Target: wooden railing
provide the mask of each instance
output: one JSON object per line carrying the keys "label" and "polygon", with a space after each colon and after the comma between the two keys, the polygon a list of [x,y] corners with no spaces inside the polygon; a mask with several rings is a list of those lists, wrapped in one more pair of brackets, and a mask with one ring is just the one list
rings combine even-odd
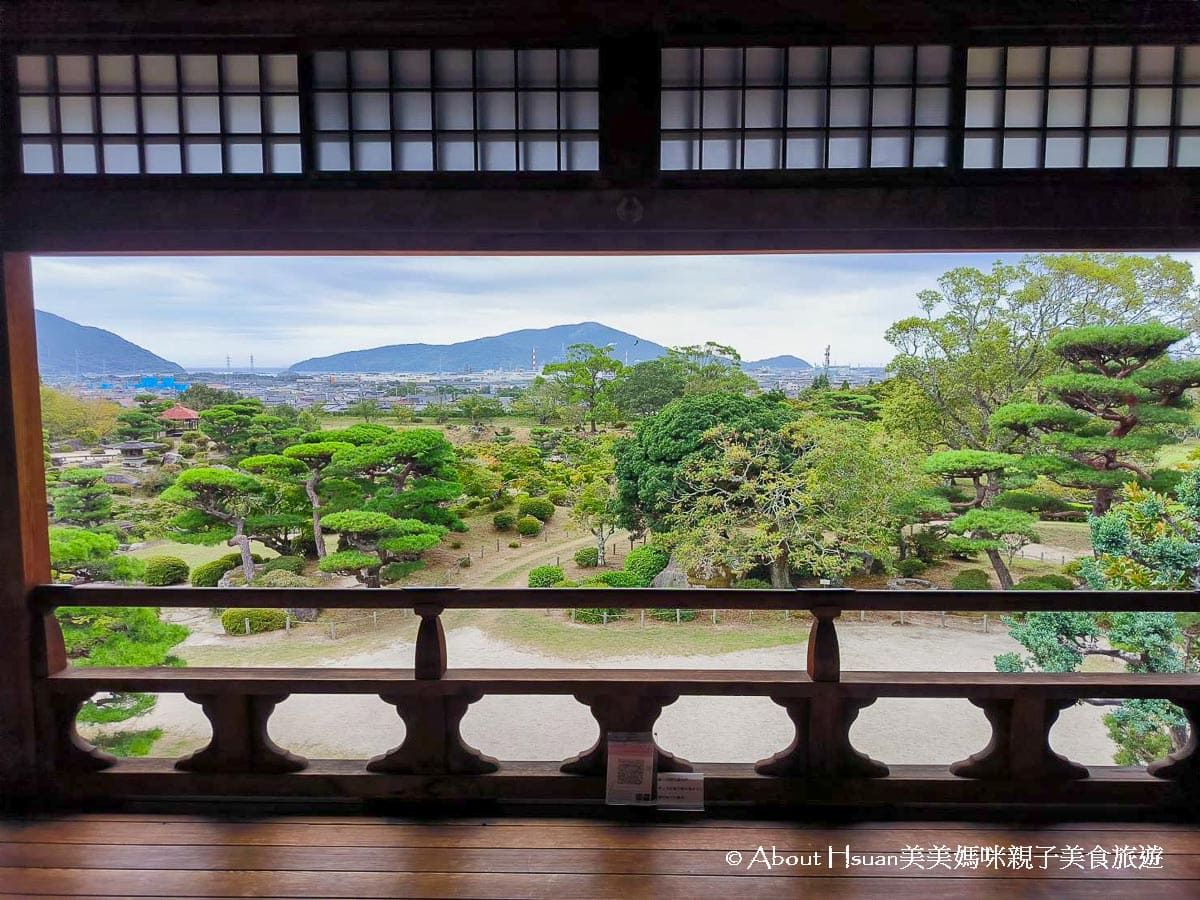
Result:
{"label": "wooden railing", "polygon": [[[1196,748],[1200,713],[1200,674],[1044,674],[842,671],[835,621],[844,610],[889,611],[1200,611],[1200,596],[1192,592],[905,592],[838,590],[742,591],[574,590],[403,589],[378,591],[69,587],[37,588],[32,600],[42,626],[34,638],[45,787],[51,795],[69,799],[147,795],[364,797],[412,800],[530,800],[600,802],[609,732],[650,732],[664,707],[684,695],[766,696],[783,707],[796,727],[792,744],[755,764],[705,763],[706,799],[711,804],[822,805],[917,803],[1119,804],[1164,807],[1200,807],[1200,755]],[[449,666],[441,615],[447,609],[566,609],[583,604],[624,609],[662,608],[800,611],[812,614],[806,663],[794,670],[454,669]],[[61,606],[411,609],[420,617],[412,669],[287,668],[79,668],[68,665],[54,609]],[[1171,700],[1185,710],[1191,724],[1190,741],[1180,752],[1145,769],[1081,766],[1052,751],[1048,736],[1060,712],[1082,699],[1154,698]],[[883,697],[964,698],[982,709],[992,727],[991,740],[977,754],[948,766],[892,766],[857,752],[848,735],[859,711]],[[470,705],[486,695],[570,695],[589,707],[601,730],[597,743],[562,763],[498,761],[463,742],[459,726]],[[101,690],[181,693],[201,705],[213,728],[209,746],[183,759],[116,760],[81,739],[74,724],[81,705]],[[273,743],[267,729],[273,708],[291,694],[375,694],[396,708],[405,725],[404,743],[369,760],[306,760]],[[659,747],[659,770],[692,771],[694,765]]]}

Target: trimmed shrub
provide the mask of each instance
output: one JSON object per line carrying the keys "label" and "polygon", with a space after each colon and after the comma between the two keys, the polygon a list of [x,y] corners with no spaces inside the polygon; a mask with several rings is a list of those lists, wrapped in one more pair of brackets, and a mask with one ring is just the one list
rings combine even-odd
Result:
{"label": "trimmed shrub", "polygon": [[[238,552],[233,552],[222,557],[218,560],[225,562],[231,567],[241,566],[242,562],[241,554]],[[255,564],[260,565],[265,563],[266,559],[259,554],[251,553],[251,559]]]}
{"label": "trimmed shrub", "polygon": [[512,541],[507,544],[510,549],[516,549],[521,547],[522,545],[520,541]]}
{"label": "trimmed shrub", "polygon": [[516,526],[518,533],[524,536],[537,536],[542,531],[542,523],[536,518],[532,516],[525,516],[517,520]]}
{"label": "trimmed shrub", "polygon": [[590,624],[604,624],[607,616],[607,621],[610,622],[614,621],[622,615],[623,611],[619,609],[611,608],[579,608],[575,610],[575,621]]}
{"label": "trimmed shrub", "polygon": [[951,587],[956,590],[989,590],[991,586],[989,577],[984,570],[971,568],[962,570],[954,576],[951,583]]}
{"label": "trimmed shrub", "polygon": [[224,558],[202,564],[192,569],[190,577],[190,583],[192,587],[208,588],[217,587],[222,576],[237,565]]}
{"label": "trimmed shrub", "polygon": [[566,490],[557,489],[548,492],[547,497],[554,506],[559,507],[564,507],[570,505],[569,495]]}
{"label": "trimmed shrub", "polygon": [[390,584],[401,580],[425,567],[425,563],[420,560],[402,562],[395,562],[384,565],[380,570],[380,579],[382,584]]}
{"label": "trimmed shrub", "polygon": [[1033,513],[1047,513],[1060,512],[1067,509],[1067,505],[1063,500],[1048,494],[1018,490],[1011,490],[1003,492],[996,496],[993,505],[998,508],[1013,509]]}
{"label": "trimmed shrub", "polygon": [[564,579],[552,585],[555,588],[575,588],[579,586],[578,582],[568,579]]}
{"label": "trimmed shrub", "polygon": [[913,578],[921,574],[928,568],[928,564],[922,560],[917,558],[906,558],[898,562],[896,568],[899,575],[905,578]]}
{"label": "trimmed shrub", "polygon": [[627,555],[624,565],[625,571],[634,575],[639,581],[638,586],[650,587],[655,576],[665,569],[669,561],[669,554],[660,548],[652,546],[645,546],[634,549]]}
{"label": "trimmed shrub", "polygon": [[544,497],[532,497],[519,502],[518,512],[522,517],[531,516],[543,522],[547,522],[553,517],[555,510],[555,505],[548,499]]}
{"label": "trimmed shrub", "polygon": [[493,517],[493,526],[499,531],[507,531],[511,529],[516,522],[516,518],[512,513],[502,512]]}
{"label": "trimmed shrub", "polygon": [[1025,578],[1015,584],[1015,590],[1045,591],[1052,591],[1073,590],[1075,586],[1073,581],[1066,576],[1055,574]]}
{"label": "trimmed shrub", "polygon": [[272,571],[268,571],[255,578],[253,583],[256,587],[279,588],[304,588],[312,586],[306,577],[281,569]]}
{"label": "trimmed shrub", "polygon": [[677,622],[688,622],[696,620],[698,612],[694,609],[656,608],[647,610],[648,614],[657,620],[672,623]]}
{"label": "trimmed shrub", "polygon": [[598,564],[599,555],[597,547],[585,547],[575,552],[573,559],[578,566],[585,568],[596,567]]}
{"label": "trimmed shrub", "polygon": [[246,635],[246,621],[249,620],[250,633],[253,634],[281,629],[285,627],[287,617],[284,610],[276,609],[228,609],[221,615],[221,624],[228,635]]}
{"label": "trimmed shrub", "polygon": [[283,571],[295,575],[302,575],[304,571],[305,560],[298,556],[279,556],[266,562],[262,570],[263,574],[278,571]]}
{"label": "trimmed shrub", "polygon": [[769,581],[759,578],[743,578],[734,583],[733,587],[737,589],[771,589],[772,586]]}
{"label": "trimmed shrub", "polygon": [[159,556],[146,559],[145,564],[144,582],[149,586],[165,586],[181,584],[187,582],[189,578],[189,568],[185,561],[177,557],[169,556]]}
{"label": "trimmed shrub", "polygon": [[648,585],[633,572],[617,570],[603,573],[588,579],[580,585],[584,587],[595,586],[602,586],[614,588],[641,588]]}
{"label": "trimmed shrub", "polygon": [[564,571],[560,566],[547,565],[534,568],[528,574],[528,587],[533,588],[542,588],[551,587],[564,579]]}

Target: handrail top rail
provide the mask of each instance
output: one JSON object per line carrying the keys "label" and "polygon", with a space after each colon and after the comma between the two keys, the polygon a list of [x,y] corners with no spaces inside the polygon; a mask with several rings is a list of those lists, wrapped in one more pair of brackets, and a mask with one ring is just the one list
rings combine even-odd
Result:
{"label": "handrail top rail", "polygon": [[905,591],[841,588],[801,588],[788,590],[619,588],[569,589],[414,587],[375,590],[336,588],[216,588],[41,585],[31,591],[31,603],[41,612],[69,606],[191,608],[205,607],[248,608],[410,609],[432,615],[446,609],[567,609],[585,606],[632,610],[656,608],[797,611],[813,610],[1010,612],[1017,611],[1125,611],[1200,612],[1200,591],[971,591],[949,590]]}

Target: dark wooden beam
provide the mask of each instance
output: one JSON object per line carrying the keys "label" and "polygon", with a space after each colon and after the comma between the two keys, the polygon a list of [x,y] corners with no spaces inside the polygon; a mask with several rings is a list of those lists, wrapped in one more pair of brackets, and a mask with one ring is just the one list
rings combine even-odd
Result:
{"label": "dark wooden beam", "polygon": [[9,253],[0,257],[0,549],[0,635],[6,636],[0,657],[0,806],[28,801],[36,794],[36,767],[38,762],[34,694],[35,659],[32,651],[44,641],[31,639],[40,617],[31,616],[28,600],[29,588],[49,579],[49,566],[43,452],[30,259],[27,255]]}

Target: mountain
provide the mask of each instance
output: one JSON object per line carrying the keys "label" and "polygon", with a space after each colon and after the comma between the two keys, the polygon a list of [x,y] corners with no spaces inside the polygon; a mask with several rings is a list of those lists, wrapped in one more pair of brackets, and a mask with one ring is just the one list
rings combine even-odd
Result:
{"label": "mountain", "polygon": [[142,375],[183,374],[185,370],[177,364],[161,357],[107,330],[82,325],[48,312],[35,310],[35,322],[39,368],[42,375],[58,376],[75,374]]}
{"label": "mountain", "polygon": [[781,355],[759,360],[743,363],[743,369],[750,370],[762,369],[789,370],[809,369],[813,368],[809,362],[792,355]]}
{"label": "mountain", "polygon": [[304,360],[293,365],[289,370],[299,373],[373,373],[396,372],[421,373],[454,372],[532,368],[535,352],[538,367],[565,359],[566,348],[575,343],[589,343],[599,346],[614,345],[614,358],[632,364],[657,357],[665,353],[665,347],[593,321],[539,329],[527,329],[450,344],[398,344],[340,353],[329,356]]}

